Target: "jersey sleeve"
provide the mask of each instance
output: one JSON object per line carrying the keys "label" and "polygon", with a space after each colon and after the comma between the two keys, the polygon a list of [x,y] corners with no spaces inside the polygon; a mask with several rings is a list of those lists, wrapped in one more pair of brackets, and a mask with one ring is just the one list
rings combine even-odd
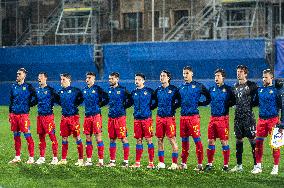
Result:
{"label": "jersey sleeve", "polygon": [[84,97],[83,99],[83,95],[80,89],[76,88],[77,92],[76,101],[75,102],[77,106],[78,106],[83,103]]}
{"label": "jersey sleeve", "polygon": [[30,96],[30,105],[31,107],[36,105],[37,103],[37,98],[35,89],[30,83],[29,85],[28,88],[29,86]]}
{"label": "jersey sleeve", "polygon": [[109,100],[108,94],[100,87],[98,86],[99,99],[100,101],[99,102],[99,106],[102,107],[108,104]]}
{"label": "jersey sleeve", "polygon": [[128,90],[125,88],[125,108],[128,108],[132,106],[131,99],[132,101],[132,97]]}
{"label": "jersey sleeve", "polygon": [[207,88],[202,84],[201,85],[201,96],[202,94],[205,98],[205,101],[199,101],[198,104],[200,106],[205,106],[209,104],[210,104],[211,100],[211,97],[209,92]]}
{"label": "jersey sleeve", "polygon": [[157,103],[156,91],[155,91],[152,89],[150,89],[151,95],[151,104],[150,109],[153,110],[158,107],[157,106],[158,101]]}

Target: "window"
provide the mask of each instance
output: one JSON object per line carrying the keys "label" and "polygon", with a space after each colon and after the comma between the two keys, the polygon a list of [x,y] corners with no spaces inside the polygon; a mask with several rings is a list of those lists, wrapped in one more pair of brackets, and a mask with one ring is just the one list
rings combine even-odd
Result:
{"label": "window", "polygon": [[241,26],[246,25],[249,23],[246,20],[246,14],[245,10],[231,10],[229,11],[229,15],[228,19],[229,25],[234,26]]}
{"label": "window", "polygon": [[124,29],[135,29],[137,28],[137,24],[138,24],[138,28],[142,28],[142,13],[140,12],[136,12],[138,13],[124,13],[123,16]]}
{"label": "window", "polygon": [[189,13],[188,10],[175,10],[174,13],[174,23],[176,24],[181,18],[186,17],[190,14]]}

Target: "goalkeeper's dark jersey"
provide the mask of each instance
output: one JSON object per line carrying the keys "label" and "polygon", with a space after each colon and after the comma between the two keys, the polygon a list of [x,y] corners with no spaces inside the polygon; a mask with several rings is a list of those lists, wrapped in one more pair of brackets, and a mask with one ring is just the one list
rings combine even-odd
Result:
{"label": "goalkeeper's dark jersey", "polygon": [[235,113],[236,117],[240,116],[247,113],[252,112],[252,108],[254,105],[254,99],[256,96],[257,92],[257,88],[258,88],[256,83],[249,81],[248,81],[244,84],[242,84],[236,83],[233,88],[233,92],[236,100],[236,108]]}

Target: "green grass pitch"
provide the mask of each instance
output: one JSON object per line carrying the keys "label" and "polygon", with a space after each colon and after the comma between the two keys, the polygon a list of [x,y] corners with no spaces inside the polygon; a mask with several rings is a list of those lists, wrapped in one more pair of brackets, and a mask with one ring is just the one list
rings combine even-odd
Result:
{"label": "green grass pitch", "polygon": [[[252,170],[253,165],[250,147],[246,139],[243,158],[244,172],[240,173],[225,173],[221,171],[223,159],[220,142],[217,140],[215,159],[214,163],[215,169],[211,172],[197,173],[192,169],[196,166],[195,146],[193,140],[190,138],[190,154],[188,162],[188,170],[178,170],[174,171],[168,170],[149,170],[145,168],[148,162],[146,141],[144,144],[144,151],[142,159],[143,168],[139,169],[124,169],[118,166],[114,168],[82,167],[73,166],[77,159],[77,153],[75,141],[70,136],[69,141],[68,165],[64,166],[52,166],[48,164],[40,165],[28,165],[23,162],[16,165],[8,165],[8,161],[14,157],[13,137],[8,120],[8,107],[3,105],[0,109],[0,187],[94,187],[282,187],[284,184],[284,168],[283,161],[280,161],[279,172],[279,176],[271,176],[270,172],[273,166],[273,160],[269,143],[269,139],[266,139],[263,160],[263,173],[258,175],[254,175],[249,172]],[[207,160],[206,156],[207,140],[207,128],[210,114],[210,110],[207,108],[200,108],[202,141],[204,148],[204,160],[203,164],[206,165]],[[130,146],[130,164],[135,163],[135,147],[136,141],[133,137],[133,108],[127,109],[127,119],[128,135]],[[109,162],[109,140],[107,134],[107,108],[102,108],[103,122],[103,139],[105,146],[105,163]],[[231,153],[229,165],[232,167],[236,164],[235,155],[235,139],[233,133],[233,108],[230,112],[230,142]],[[36,134],[36,119],[37,111],[35,107],[31,111],[31,129],[33,137],[35,141],[35,159],[39,158],[38,142],[38,138]],[[59,159],[61,155],[61,139],[59,136],[59,123],[61,115],[59,106],[55,108],[56,133],[59,143]],[[168,167],[171,163],[171,148],[167,140],[165,140],[165,162]],[[22,134],[22,162],[28,159],[26,142]],[[117,145],[117,163],[122,162],[122,145],[120,140]],[[46,159],[49,163],[52,158],[50,141],[47,136],[47,143]],[[154,137],[155,151],[155,162],[157,165],[157,141]],[[96,147],[94,147],[93,161],[97,162],[97,154]],[[181,140],[178,135],[179,153],[179,164],[180,162]],[[81,124],[82,126],[83,120],[84,109],[80,108]],[[179,136],[179,115],[177,115],[177,133]],[[86,139],[82,133],[81,136],[84,144]],[[155,121],[156,110],[153,115]],[[180,114],[178,109],[177,114]],[[257,109],[255,111],[257,115]]]}

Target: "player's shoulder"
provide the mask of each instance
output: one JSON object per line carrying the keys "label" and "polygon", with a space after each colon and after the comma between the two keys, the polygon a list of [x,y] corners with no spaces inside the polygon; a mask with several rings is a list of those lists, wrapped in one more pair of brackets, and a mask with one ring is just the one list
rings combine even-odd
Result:
{"label": "player's shoulder", "polygon": [[151,93],[155,92],[154,91],[153,89],[149,87],[145,87],[145,90]]}

